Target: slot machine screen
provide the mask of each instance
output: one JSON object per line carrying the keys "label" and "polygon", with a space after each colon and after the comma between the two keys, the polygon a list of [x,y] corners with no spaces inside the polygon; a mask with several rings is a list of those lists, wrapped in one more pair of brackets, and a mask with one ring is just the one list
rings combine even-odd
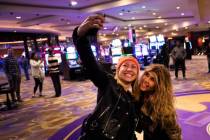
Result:
{"label": "slot machine screen", "polygon": [[114,56],[116,57],[112,57],[112,62],[113,64],[117,64],[119,60],[121,57],[122,56]]}
{"label": "slot machine screen", "polygon": [[77,57],[76,53],[67,53],[66,55],[66,59],[76,59]]}
{"label": "slot machine screen", "polygon": [[151,42],[157,42],[157,40],[156,36],[151,36],[149,37],[150,41]]}
{"label": "slot machine screen", "polygon": [[165,41],[163,35],[158,35],[157,38],[158,42],[164,42]]}
{"label": "slot machine screen", "polygon": [[81,66],[78,64],[76,60],[69,60],[70,69],[71,68],[76,68]]}
{"label": "slot machine screen", "polygon": [[112,55],[121,55],[122,53],[121,47],[112,47],[111,49]]}

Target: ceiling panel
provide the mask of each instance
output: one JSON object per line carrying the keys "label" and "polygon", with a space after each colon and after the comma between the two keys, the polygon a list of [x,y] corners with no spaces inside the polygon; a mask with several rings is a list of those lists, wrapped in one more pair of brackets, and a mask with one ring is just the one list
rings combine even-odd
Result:
{"label": "ceiling panel", "polygon": [[[78,4],[74,7],[69,5],[71,0],[0,0],[0,30],[4,28],[7,29],[11,28],[13,29],[17,28],[23,30],[37,30],[42,31],[46,30],[51,30],[65,36],[71,36],[72,30],[82,22],[87,16],[96,14],[97,13],[106,13],[106,20],[105,27],[107,28],[100,31],[102,34],[106,33],[106,34],[114,37],[113,32],[116,27],[118,28],[115,34],[127,34],[128,28],[135,28],[137,32],[142,32],[142,34],[148,32],[152,31],[156,34],[160,33],[169,34],[174,31],[179,32],[186,32],[183,27],[188,27],[188,29],[208,29],[209,27],[208,21],[210,20],[209,4],[209,0],[175,0],[171,1],[167,0],[77,0]],[[21,19],[16,19],[17,16],[21,16]],[[178,10],[177,7],[181,7]]]}

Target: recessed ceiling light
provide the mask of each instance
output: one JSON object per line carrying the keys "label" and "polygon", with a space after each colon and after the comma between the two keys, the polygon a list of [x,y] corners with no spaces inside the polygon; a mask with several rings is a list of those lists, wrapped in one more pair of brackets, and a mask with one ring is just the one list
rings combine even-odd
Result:
{"label": "recessed ceiling light", "polygon": [[124,28],[125,29],[127,29],[126,25]]}
{"label": "recessed ceiling light", "polygon": [[102,28],[105,30],[108,28],[106,27]]}
{"label": "recessed ceiling light", "polygon": [[180,8],[181,7],[177,6],[176,9],[179,10]]}
{"label": "recessed ceiling light", "polygon": [[122,16],[124,14],[121,12],[118,14]]}
{"label": "recessed ceiling light", "polygon": [[16,19],[21,19],[21,16],[17,16]]}
{"label": "recessed ceiling light", "polygon": [[186,14],[182,13],[181,12],[181,16],[184,16]]}
{"label": "recessed ceiling light", "polygon": [[156,13],[154,12],[151,14],[156,15]]}
{"label": "recessed ceiling light", "polygon": [[148,26],[146,25],[142,26],[146,28]]}
{"label": "recessed ceiling light", "polygon": [[160,26],[156,26],[157,30],[159,27]]}
{"label": "recessed ceiling light", "polygon": [[210,25],[210,20],[208,22]]}
{"label": "recessed ceiling light", "polygon": [[141,30],[144,28],[140,27],[138,28]]}
{"label": "recessed ceiling light", "polygon": [[163,17],[159,16],[157,17],[160,19]]}
{"label": "recessed ceiling light", "polygon": [[133,20],[135,20],[135,17],[132,17]]}
{"label": "recessed ceiling light", "polygon": [[169,23],[164,23],[165,26],[169,25],[167,24]]}
{"label": "recessed ceiling light", "polygon": [[71,2],[71,6],[76,6],[78,4],[77,1],[72,0]]}
{"label": "recessed ceiling light", "polygon": [[142,8],[145,9],[146,7],[147,6],[143,5]]}

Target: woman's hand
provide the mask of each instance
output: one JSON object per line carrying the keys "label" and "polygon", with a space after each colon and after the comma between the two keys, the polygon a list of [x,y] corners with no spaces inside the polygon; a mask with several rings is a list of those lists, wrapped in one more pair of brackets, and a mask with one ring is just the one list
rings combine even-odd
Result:
{"label": "woman's hand", "polygon": [[90,16],[82,22],[82,23],[79,27],[77,31],[77,35],[80,37],[86,34],[89,30],[94,28],[99,29],[101,29],[103,26],[105,20],[104,16],[100,15],[95,15],[97,16]]}

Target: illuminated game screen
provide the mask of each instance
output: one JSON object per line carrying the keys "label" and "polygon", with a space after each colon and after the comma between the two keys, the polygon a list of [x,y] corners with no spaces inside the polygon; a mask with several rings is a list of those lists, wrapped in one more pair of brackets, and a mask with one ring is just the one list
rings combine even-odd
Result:
{"label": "illuminated game screen", "polygon": [[67,53],[76,53],[76,49],[73,47],[68,47],[67,49]]}
{"label": "illuminated game screen", "polygon": [[157,38],[158,42],[164,42],[165,40],[164,41],[164,36],[162,35],[158,35]]}
{"label": "illuminated game screen", "polygon": [[76,68],[81,66],[76,62],[78,61],[75,60],[69,60],[69,64],[70,68]]}
{"label": "illuminated game screen", "polygon": [[157,42],[157,40],[156,36],[151,36],[149,37],[150,41],[151,42]]}
{"label": "illuminated game screen", "polygon": [[111,49],[112,55],[121,55],[122,53],[121,47],[112,47]]}
{"label": "illuminated game screen", "polygon": [[114,56],[116,57],[112,57],[112,62],[113,64],[117,64],[119,60],[121,57],[122,56]]}
{"label": "illuminated game screen", "polygon": [[66,59],[76,59],[77,57],[76,53],[66,53]]}

